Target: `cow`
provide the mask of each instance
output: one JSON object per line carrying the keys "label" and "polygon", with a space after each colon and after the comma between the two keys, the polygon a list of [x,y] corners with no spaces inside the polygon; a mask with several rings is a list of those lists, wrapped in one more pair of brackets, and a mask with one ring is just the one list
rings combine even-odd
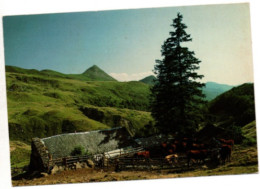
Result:
{"label": "cow", "polygon": [[222,162],[222,164],[225,164],[226,161],[230,161],[231,159],[231,153],[232,149],[231,145],[224,144],[221,146],[220,153],[220,158]]}
{"label": "cow", "polygon": [[204,149],[205,150],[188,150],[187,153],[187,162],[188,168],[190,164],[190,160],[193,160],[194,162],[196,161],[198,163],[203,162],[201,163],[205,163],[205,159],[207,158],[208,154],[208,150]]}
{"label": "cow", "polygon": [[150,156],[151,158],[155,158],[162,157],[162,150],[160,146],[156,147],[155,147],[147,149],[145,150],[149,151]]}
{"label": "cow", "polygon": [[174,143],[169,143],[163,142],[165,143],[161,143],[160,148],[161,156],[165,157],[165,156],[175,153],[177,149],[177,145]]}
{"label": "cow", "polygon": [[167,155],[165,158],[168,163],[172,165],[174,163],[176,163],[177,165],[178,161],[178,155],[176,154],[170,154],[171,155]]}
{"label": "cow", "polygon": [[175,140],[172,145],[176,146],[175,147],[175,152],[182,152],[183,150],[183,146],[182,142],[178,141],[180,140]]}
{"label": "cow", "polygon": [[161,145],[162,148],[167,148],[167,143],[165,142],[164,141]]}
{"label": "cow", "polygon": [[223,144],[230,145],[231,147],[232,150],[234,145],[234,140],[230,139],[226,140],[227,139],[219,139],[219,141]]}
{"label": "cow", "polygon": [[170,148],[169,151],[171,154],[177,151],[177,145],[173,143],[174,144],[170,144]]}
{"label": "cow", "polygon": [[134,154],[134,157],[137,158],[147,158],[145,159],[150,158],[150,152],[148,151],[140,151],[142,152],[138,152]]}
{"label": "cow", "polygon": [[192,143],[190,147],[192,151],[193,150],[199,150],[206,149],[206,145],[202,143],[200,144],[196,143]]}
{"label": "cow", "polygon": [[161,147],[160,145],[161,151],[160,149],[162,156],[164,156],[168,155],[169,151],[169,147],[168,143],[165,142],[161,143]]}

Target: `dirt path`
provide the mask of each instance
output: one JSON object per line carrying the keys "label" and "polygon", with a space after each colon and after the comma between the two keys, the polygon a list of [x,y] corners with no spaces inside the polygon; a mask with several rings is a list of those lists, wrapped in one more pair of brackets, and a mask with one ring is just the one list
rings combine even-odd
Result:
{"label": "dirt path", "polygon": [[135,180],[153,179],[166,178],[173,178],[180,177],[180,174],[169,173],[169,171],[124,171],[118,172],[97,170],[85,169],[81,169],[76,171],[70,170],[61,172],[54,175],[50,175],[43,177],[39,178],[35,178],[31,180],[24,180],[26,179],[16,181],[12,181],[13,186],[18,186],[39,185],[59,184],[76,183],[100,182],[110,181],[114,181]]}
{"label": "dirt path", "polygon": [[44,177],[39,178],[35,178],[31,180],[26,180],[24,179],[15,181],[14,179],[12,182],[13,186],[20,186],[41,185],[59,184],[78,183],[98,182],[115,181],[138,180],[151,179],[173,178],[186,177],[202,176],[213,175],[221,175],[240,174],[240,172],[249,173],[253,173],[257,172],[257,165],[252,165],[247,167],[247,172],[244,172],[245,170],[241,170],[241,167],[230,167],[227,165],[214,170],[200,169],[194,171],[190,171],[181,173],[174,173],[169,170],[159,171],[124,171],[118,172],[97,170],[85,169],[63,171],[54,175],[48,175]]}

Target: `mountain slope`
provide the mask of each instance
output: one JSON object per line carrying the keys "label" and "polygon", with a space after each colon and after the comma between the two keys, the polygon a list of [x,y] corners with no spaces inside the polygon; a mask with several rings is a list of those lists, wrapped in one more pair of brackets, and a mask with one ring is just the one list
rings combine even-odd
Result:
{"label": "mountain slope", "polygon": [[[94,65],[81,74],[65,74],[51,70],[44,70],[40,71],[33,69],[25,69],[13,66],[6,66],[6,72],[18,73],[23,74],[42,76],[46,76],[49,78],[62,78],[79,80],[84,81],[116,81],[115,79],[110,76],[101,69],[98,66]],[[234,86],[224,84],[220,84],[213,82],[207,82],[205,87],[202,89],[204,94],[206,95],[206,100],[210,101],[211,100],[212,100],[219,95],[227,91],[233,87]],[[140,82],[144,83],[148,85],[153,85],[156,78],[156,77],[152,75],[147,77],[140,80]]]}
{"label": "mountain slope", "polygon": [[110,76],[102,70],[96,66],[95,65],[87,69],[84,73],[80,74],[65,74],[55,71],[46,69],[41,71],[39,71],[35,69],[26,69],[13,66],[10,66],[6,65],[5,70],[6,68],[6,72],[18,73],[22,74],[47,76],[48,77],[55,77],[73,79],[87,81],[116,81],[115,79]]}
{"label": "mountain slope", "polygon": [[[152,118],[149,112],[145,112],[149,109],[149,86],[140,82],[95,81],[87,81],[79,79],[75,79],[67,78],[67,75],[49,70],[42,71],[21,69],[8,66],[6,74],[6,81],[7,93],[9,128],[10,139],[22,141],[29,143],[32,137],[45,137],[63,133],[95,130],[121,126],[125,126],[134,133],[138,133],[140,129],[151,122]],[[93,116],[93,112],[103,115],[99,117]]]}
{"label": "mountain slope", "polygon": [[98,66],[94,65],[93,66],[87,69],[82,75],[86,76],[92,80],[95,81],[116,81],[115,79],[106,73],[101,69]]}
{"label": "mountain slope", "polygon": [[210,101],[211,100],[212,100],[219,95],[229,90],[234,87],[234,86],[223,84],[221,84],[213,82],[207,82],[205,85],[204,89],[203,87],[203,92],[206,96],[206,100]]}
{"label": "mountain slope", "polygon": [[233,88],[230,90],[220,95],[212,101],[209,104],[209,112],[217,117],[217,121],[220,122],[226,121],[224,122],[234,123],[235,125],[242,126],[251,122],[255,120],[255,111],[254,90],[254,86],[252,83],[250,84],[247,83]]}
{"label": "mountain slope", "polygon": [[[218,96],[219,95],[229,90],[235,86],[233,86],[224,84],[220,84],[215,82],[207,82],[206,84],[205,82],[205,87],[202,88],[203,94],[207,95],[206,96],[206,100],[208,101],[212,100]],[[150,75],[140,80],[139,81],[149,85],[154,85],[156,81],[156,77],[154,75]]]}
{"label": "mountain slope", "polygon": [[156,81],[156,77],[153,75],[149,75],[151,76],[148,76],[138,81],[145,83],[149,85],[154,85]]}

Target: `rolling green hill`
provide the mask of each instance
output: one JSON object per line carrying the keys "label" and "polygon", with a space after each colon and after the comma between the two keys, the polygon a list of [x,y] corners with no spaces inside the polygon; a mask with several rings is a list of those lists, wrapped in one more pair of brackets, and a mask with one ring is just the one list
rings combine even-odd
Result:
{"label": "rolling green hill", "polygon": [[222,138],[227,138],[234,139],[236,143],[256,144],[256,133],[255,112],[254,89],[254,85],[251,83],[246,83],[239,86],[233,88],[218,96],[207,104],[205,107],[204,117],[205,122],[200,124],[203,126],[201,127],[197,137],[203,139],[208,140],[213,137]]}
{"label": "rolling green hill", "polygon": [[233,88],[234,86],[223,84],[221,84],[213,82],[207,82],[205,85],[204,89],[203,87],[203,92],[206,96],[206,100],[210,101],[211,100],[212,100],[218,96],[219,95]]}
{"label": "rolling green hill", "polygon": [[[89,68],[82,74],[75,75],[65,74],[50,70],[44,70],[40,71],[32,69],[29,70],[11,66],[6,66],[6,75],[10,137],[13,140],[20,140],[28,142],[35,136],[44,137],[67,132],[84,131],[103,129],[120,126],[125,126],[134,135],[138,135],[153,130],[153,120],[149,112],[149,107],[150,85],[136,81],[127,82],[109,81],[113,79],[96,66]],[[209,103],[209,112],[216,117],[217,122],[231,122],[240,125],[244,125],[255,119],[254,114],[253,84],[246,84],[235,88],[219,96],[214,100]],[[207,83],[206,88],[220,92],[232,87],[214,83]]]}
{"label": "rolling green hill", "polygon": [[[224,84],[220,84],[215,82],[206,82],[205,85],[206,86],[202,88],[203,94],[205,94],[206,97],[205,100],[210,101],[217,97],[219,95],[229,90],[235,86],[233,86]],[[154,85],[156,81],[156,77],[154,75],[150,75],[140,80],[140,82],[146,83],[146,84],[150,85]]]}
{"label": "rolling green hill", "polygon": [[242,133],[245,138],[244,143],[247,145],[251,145],[249,146],[255,145],[257,144],[256,127],[256,121],[253,121],[251,122],[246,125],[242,127]]}
{"label": "rolling green hill", "polygon": [[[105,72],[95,65],[93,65],[93,66],[89,68],[84,72],[81,74],[65,74],[51,70],[44,70],[40,71],[33,69],[25,69],[13,66],[6,66],[6,72],[10,72],[24,74],[35,75],[39,76],[40,75],[44,77],[53,78],[51,77],[60,78],[71,79],[85,81],[116,81],[115,79],[110,76]],[[224,84],[220,84],[213,82],[207,82],[205,87],[202,89],[204,94],[206,95],[206,100],[210,101],[217,97],[219,95],[229,90],[234,86]],[[151,75],[140,80],[140,82],[144,83],[150,86],[154,84],[156,77],[152,75]]]}
{"label": "rolling green hill", "polygon": [[140,82],[146,83],[146,84],[150,85],[154,85],[156,81],[156,77],[153,75],[149,75],[151,76],[148,76],[140,80]]}
{"label": "rolling green hill", "polygon": [[[30,142],[32,137],[44,137],[62,133],[81,131],[87,131],[122,126],[128,127],[132,134],[138,134],[140,129],[146,125],[151,124],[152,120],[150,113],[147,111],[149,107],[149,86],[140,82],[95,81],[86,81],[79,79],[72,79],[63,74],[49,70],[40,71],[34,70],[28,70],[9,66],[6,71],[7,95],[10,139]],[[93,110],[99,112],[103,115],[99,119],[93,116]]]}
{"label": "rolling green hill", "polygon": [[35,69],[25,69],[13,66],[8,66],[8,65],[5,67],[6,71],[6,72],[10,72],[23,74],[34,75],[39,75],[49,77],[56,77],[63,78],[80,80],[87,81],[116,81],[115,79],[110,76],[98,67],[99,66],[94,65],[81,74],[64,74],[56,71],[45,69],[47,70],[43,70],[39,71]]}
{"label": "rolling green hill", "polygon": [[209,110],[211,114],[214,114],[219,122],[224,121],[228,121],[228,120],[236,125],[241,126],[242,126],[251,122],[255,120],[255,113],[254,92],[254,85],[252,84],[244,84],[237,87],[235,87],[228,91],[222,94],[209,103]]}

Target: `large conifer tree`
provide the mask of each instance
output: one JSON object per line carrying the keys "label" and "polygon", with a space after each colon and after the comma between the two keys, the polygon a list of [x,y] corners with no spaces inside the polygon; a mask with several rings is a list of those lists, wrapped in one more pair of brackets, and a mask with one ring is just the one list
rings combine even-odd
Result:
{"label": "large conifer tree", "polygon": [[192,40],[189,34],[184,30],[188,27],[182,22],[182,16],[179,12],[171,25],[175,30],[170,32],[170,37],[163,43],[161,52],[163,59],[161,60],[156,60],[156,63],[154,71],[157,76],[157,81],[152,90],[152,114],[156,121],[156,126],[161,133],[178,133],[181,135],[190,135],[197,129],[199,116],[198,111],[203,100],[202,100],[204,96],[201,88],[205,85],[195,80],[203,78],[203,76],[196,73],[199,68],[199,64],[201,61],[195,57],[195,53],[182,45]]}

